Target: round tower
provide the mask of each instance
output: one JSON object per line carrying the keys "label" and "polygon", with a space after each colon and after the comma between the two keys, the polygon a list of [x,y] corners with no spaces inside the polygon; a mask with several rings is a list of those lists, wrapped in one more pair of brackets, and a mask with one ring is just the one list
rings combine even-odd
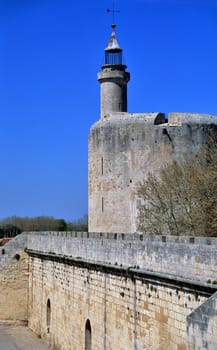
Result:
{"label": "round tower", "polygon": [[127,113],[127,83],[130,77],[122,60],[122,50],[116,38],[115,25],[112,25],[112,33],[105,51],[105,61],[102,67],[102,71],[98,74],[98,79],[101,85],[101,118],[91,127],[88,144],[88,220],[89,232],[126,233],[134,233],[137,229],[137,211],[141,203],[137,195],[138,185],[151,173],[159,175],[163,166],[173,161],[181,162],[187,158],[200,152],[211,128],[217,124],[217,117],[188,113],[175,113],[169,114],[167,119],[164,114],[159,112],[145,113]]}
{"label": "round tower", "polygon": [[125,71],[127,67],[123,62],[122,50],[117,39],[115,31],[116,25],[112,23],[112,32],[107,45],[105,49],[105,54],[104,63],[102,66],[102,71],[98,75],[98,81],[100,82],[101,92],[101,104],[100,108],[101,112],[101,119],[105,118],[109,113],[116,112],[127,112],[127,84],[130,79],[130,73]]}

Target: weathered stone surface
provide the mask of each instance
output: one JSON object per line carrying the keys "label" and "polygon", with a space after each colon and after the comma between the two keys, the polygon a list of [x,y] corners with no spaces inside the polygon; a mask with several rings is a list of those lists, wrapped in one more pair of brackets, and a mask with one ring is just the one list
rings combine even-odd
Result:
{"label": "weathered stone surface", "polygon": [[[78,233],[73,233],[51,233],[29,234],[28,239],[31,272],[29,308],[30,312],[29,325],[37,334],[50,341],[53,347],[63,350],[83,349],[85,340],[84,334],[86,321],[90,321],[92,332],[92,348],[111,350],[116,349],[153,350],[160,349],[183,350],[187,349],[186,334],[186,317],[205,302],[217,290],[215,285],[199,283],[197,279],[206,282],[210,275],[213,281],[216,275],[216,250],[217,238],[167,237],[151,237],[128,234]],[[47,302],[49,298],[52,310],[51,325],[47,334],[46,316]],[[214,334],[210,331],[210,344],[215,344]],[[189,350],[200,348],[193,347],[192,338]],[[209,314],[204,313],[208,318],[206,322],[209,323]],[[133,268],[137,267],[140,261],[140,270]],[[58,325],[61,319],[62,326]]]}
{"label": "weathered stone surface", "polygon": [[151,236],[128,234],[79,233],[71,232],[55,232],[45,233],[32,233],[28,235],[28,248],[32,250],[88,259],[92,261],[107,263],[111,263],[112,265],[135,266],[155,272],[159,272],[205,282],[210,279],[212,281],[216,280],[217,252],[217,238],[211,238],[164,236]]}
{"label": "weathered stone surface", "polygon": [[122,70],[111,70],[106,69],[98,74],[98,80],[100,83],[100,93],[101,99],[100,97],[101,105],[100,103],[101,118],[106,117],[110,113],[115,111],[119,111],[126,112],[127,110],[127,84],[130,78],[130,74]]}
{"label": "weathered stone surface", "polygon": [[[27,270],[26,253],[20,253],[20,260],[14,259],[1,271],[0,290],[1,294],[0,307],[0,319],[16,322],[27,321],[27,289],[28,291],[28,317],[29,327],[41,337],[47,340],[53,349],[63,350],[84,349],[86,324],[90,322],[92,348],[96,350],[104,350],[128,349],[141,350],[145,349],[154,350],[160,349],[179,350],[206,349],[213,350],[217,344],[215,335],[216,319],[216,295],[211,296],[216,290],[216,285],[204,283],[213,268],[212,281],[216,275],[216,255],[217,238],[168,237],[146,237],[138,235],[90,233],[46,232],[23,234],[28,240],[29,270]],[[186,341],[186,332],[188,324],[188,341]],[[26,287],[29,276],[29,288]],[[142,265],[138,268],[138,260]],[[20,234],[20,241],[24,239]]]}
{"label": "weathered stone surface", "polygon": [[6,320],[12,323],[16,323],[27,324],[28,318],[27,306],[28,290],[28,257],[26,253],[19,251],[14,256],[4,267],[0,269],[0,320]]}
{"label": "weathered stone surface", "polygon": [[[31,271],[29,301],[29,325],[32,330],[49,341],[53,348],[61,350],[72,350],[85,349],[85,324],[89,319],[91,327],[91,349],[98,350],[104,349],[108,350],[125,349],[141,350],[146,349],[152,350],[161,349],[187,349],[186,338],[186,316],[196,307],[202,304],[211,295],[201,288],[200,292],[196,287],[189,284],[177,284],[173,281],[160,280],[155,276],[145,277],[142,272],[136,271],[128,275],[127,270],[119,268],[111,273],[108,269],[103,271],[87,265],[79,267],[70,263],[70,259],[66,259],[53,255],[52,259],[30,251],[30,265]],[[47,316],[47,304],[49,299],[51,306],[51,319],[48,333]]]}
{"label": "weathered stone surface", "polygon": [[24,250],[27,246],[27,236],[28,234],[23,233],[15,237],[11,240],[5,245],[1,247],[0,248],[0,269],[7,265],[9,261],[13,258],[16,253],[20,253],[19,252]]}
{"label": "weathered stone surface", "polygon": [[188,349],[213,350],[217,350],[217,293],[216,293],[211,297],[204,303],[197,308],[188,315],[187,320],[187,335]]}
{"label": "weathered stone surface", "polygon": [[125,233],[132,233],[136,232],[136,221],[138,201],[136,193],[138,184],[150,173],[159,174],[162,167],[174,160],[180,162],[192,155],[197,153],[201,150],[210,130],[214,128],[217,133],[217,117],[213,116],[187,113],[170,113],[168,124],[162,113],[133,114],[125,113],[111,113],[93,125],[90,132],[89,141],[89,156],[88,161],[89,175],[89,232],[96,232]]}

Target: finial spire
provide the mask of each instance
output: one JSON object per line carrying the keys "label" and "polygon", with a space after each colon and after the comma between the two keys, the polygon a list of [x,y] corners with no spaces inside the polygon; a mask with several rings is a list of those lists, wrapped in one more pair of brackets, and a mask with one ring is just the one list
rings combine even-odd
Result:
{"label": "finial spire", "polygon": [[112,52],[122,52],[122,50],[117,38],[115,31],[116,25],[114,24],[112,24],[112,32],[107,45],[105,49],[105,51]]}
{"label": "finial spire", "polygon": [[115,7],[115,1],[113,1],[112,9],[108,8],[110,9],[107,9],[107,12],[112,13],[112,17],[113,21],[112,27],[114,25],[115,26],[114,22],[115,24],[115,15],[116,13],[120,13],[120,10],[117,10]]}

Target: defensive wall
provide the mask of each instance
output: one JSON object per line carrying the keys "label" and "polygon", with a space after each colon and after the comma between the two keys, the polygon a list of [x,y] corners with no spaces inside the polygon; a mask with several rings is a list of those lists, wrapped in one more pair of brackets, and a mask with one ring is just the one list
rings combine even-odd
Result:
{"label": "defensive wall", "polygon": [[116,266],[123,266],[127,268],[136,266],[140,269],[149,270],[153,272],[159,272],[196,280],[200,280],[202,282],[213,281],[217,279],[217,238],[205,237],[171,236],[151,236],[135,234],[116,234],[98,233],[76,232],[41,232],[28,235],[28,249],[30,250],[70,257],[79,259],[83,259]]}
{"label": "defensive wall", "polygon": [[187,317],[187,331],[188,349],[204,349],[215,350],[217,347],[217,335],[216,331],[217,315],[217,293],[216,293],[204,303],[202,304],[190,314]]}
{"label": "defensive wall", "polygon": [[21,234],[14,238],[8,243],[5,245],[0,247],[0,322],[14,323],[19,324],[28,324],[28,283],[29,279],[28,264],[28,255],[24,251],[27,246],[27,234]]}
{"label": "defensive wall", "polygon": [[[156,350],[213,349],[217,349],[217,343],[215,335],[217,322],[215,307],[217,286],[206,281],[215,283],[216,273],[216,251],[217,239],[213,238],[157,236],[153,237],[125,234],[81,233],[52,232],[28,235],[28,252],[30,259],[29,301],[29,327],[35,332],[49,341],[53,348],[63,350],[94,349],[98,350],[131,349],[137,350],[144,349]],[[201,308],[205,309],[206,313],[201,318]]]}
{"label": "defensive wall", "polygon": [[61,350],[108,350],[125,349],[140,350],[183,350],[204,349],[213,350],[217,348],[217,290],[216,279],[217,239],[200,237],[148,236],[125,234],[86,233],[80,232],[42,232],[17,235],[13,243],[6,244],[4,253],[10,257],[0,272],[1,283],[0,320],[6,320],[10,322],[28,322],[29,327],[37,334],[49,342],[52,349]]}
{"label": "defensive wall", "polygon": [[[196,308],[206,301],[217,290],[212,286],[206,286],[164,276],[152,274],[135,269],[129,270],[123,268],[88,262],[50,254],[42,254],[30,251],[30,266],[31,270],[29,290],[29,326],[35,333],[48,340],[54,349],[67,350],[93,349],[98,350],[105,349],[109,350],[144,349],[154,350],[159,349],[182,350],[187,349],[186,334],[186,317]],[[91,340],[91,347],[84,346],[89,336]]]}

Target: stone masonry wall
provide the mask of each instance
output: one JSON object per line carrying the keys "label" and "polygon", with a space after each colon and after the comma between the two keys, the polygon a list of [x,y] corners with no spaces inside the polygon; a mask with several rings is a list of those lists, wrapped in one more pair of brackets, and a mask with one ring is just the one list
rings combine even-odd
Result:
{"label": "stone masonry wall", "polygon": [[[145,114],[116,113],[103,119],[94,124],[91,129],[89,138],[88,175],[88,186],[89,190],[88,197],[89,202],[88,206],[89,232],[132,233],[136,232],[136,227],[137,209],[139,204],[137,196],[137,190],[138,184],[146,178],[149,173],[160,174],[161,168],[174,160],[181,162],[185,159],[199,152],[203,146],[211,129],[217,131],[217,118],[213,116],[187,113],[175,113],[169,114],[169,119],[167,124],[162,118],[162,113]],[[157,118],[162,124],[157,125]],[[152,119],[153,124],[149,123]]]}
{"label": "stone masonry wall", "polygon": [[27,307],[28,291],[28,280],[29,276],[28,271],[28,255],[24,251],[27,246],[27,238],[28,234],[23,233],[15,237],[11,241],[0,248],[0,321],[8,322],[13,323],[27,323],[28,313]]}
{"label": "stone masonry wall", "polygon": [[5,245],[0,247],[0,270],[4,265],[5,267],[8,263],[14,256],[17,252],[24,251],[24,250],[27,246],[27,239],[28,233],[23,233],[21,234],[20,234],[15,237],[6,244]]}
{"label": "stone masonry wall", "polygon": [[30,233],[28,236],[28,249],[43,252],[52,253],[80,258],[87,260],[128,267],[136,266],[149,271],[165,273],[195,280],[199,280],[206,283],[209,279],[211,283],[217,279],[217,238],[204,238],[165,236],[148,236],[128,234],[77,233],[75,232],[42,232],[40,233]]}
{"label": "stone masonry wall", "polygon": [[27,310],[28,288],[28,255],[25,253],[20,251],[15,254],[14,258],[10,259],[7,264],[0,268],[0,321],[12,323],[21,323],[27,324],[28,313]]}
{"label": "stone masonry wall", "polygon": [[195,349],[200,350],[217,350],[217,293],[216,293],[208,299],[205,303],[201,305],[192,312],[187,318],[187,335],[188,349],[191,350]]}
{"label": "stone masonry wall", "polygon": [[[154,276],[146,276],[139,270],[132,271],[119,267],[106,266],[102,264],[93,264],[77,259],[77,264],[73,259],[53,254],[39,254],[33,251],[29,251],[30,257],[30,267],[31,271],[29,285],[29,327],[39,335],[49,341],[53,349],[64,350],[92,349],[97,350],[124,350],[128,349],[137,350],[187,350],[186,337],[186,317],[197,307],[206,301],[212,291],[207,293],[205,288],[178,281],[165,279]],[[85,347],[85,333],[91,337],[91,347]],[[89,331],[85,331],[85,326],[89,320],[90,324]],[[48,318],[48,305],[50,306]]]}

